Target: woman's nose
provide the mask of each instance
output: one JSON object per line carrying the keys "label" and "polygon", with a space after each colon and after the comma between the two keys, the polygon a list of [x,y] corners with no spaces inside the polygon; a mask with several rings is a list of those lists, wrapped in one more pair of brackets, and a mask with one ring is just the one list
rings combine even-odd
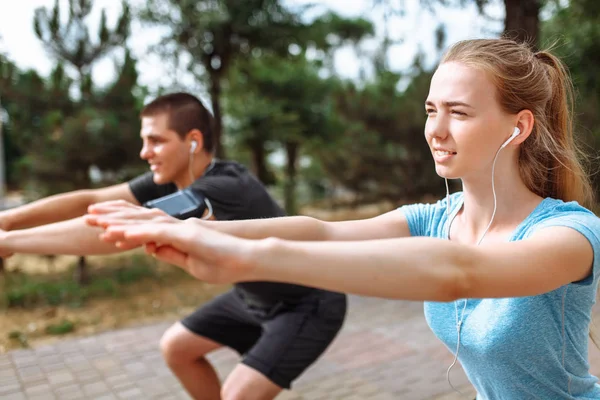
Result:
{"label": "woman's nose", "polygon": [[429,118],[426,123],[425,132],[426,136],[432,138],[445,139],[448,135],[449,132],[447,124],[444,120],[444,118],[439,116],[434,117],[436,118]]}

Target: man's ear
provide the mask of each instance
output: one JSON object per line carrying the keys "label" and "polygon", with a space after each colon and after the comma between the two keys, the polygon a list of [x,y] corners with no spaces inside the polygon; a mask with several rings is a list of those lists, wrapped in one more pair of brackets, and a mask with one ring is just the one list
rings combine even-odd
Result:
{"label": "man's ear", "polygon": [[196,129],[193,129],[187,133],[187,139],[191,144],[191,141],[195,141],[197,144],[194,153],[196,153],[200,151],[200,150],[204,150],[203,136],[200,130]]}

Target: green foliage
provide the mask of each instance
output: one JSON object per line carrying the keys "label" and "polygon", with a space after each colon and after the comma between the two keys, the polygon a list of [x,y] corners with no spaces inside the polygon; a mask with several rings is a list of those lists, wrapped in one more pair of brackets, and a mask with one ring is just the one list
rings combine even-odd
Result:
{"label": "green foliage", "polygon": [[292,215],[297,211],[296,192],[298,162],[304,146],[315,140],[332,140],[336,133],[331,124],[334,111],[332,93],[338,84],[337,79],[321,77],[325,60],[323,56],[310,61],[306,57],[307,49],[319,49],[327,53],[347,43],[355,44],[373,32],[373,24],[361,18],[351,19],[343,18],[333,13],[327,13],[308,23],[301,23],[298,15],[293,18],[295,24],[287,26],[287,46],[267,47],[268,43],[236,58],[232,65],[225,88],[225,107],[232,118],[228,132],[236,144],[247,147],[251,155],[252,166],[257,176],[266,184],[275,184],[275,176],[267,167],[265,159],[270,152],[283,149],[286,156],[283,187],[286,210]]}
{"label": "green foliage", "polygon": [[[276,0],[219,1],[207,0],[198,1],[194,0],[150,0],[140,12],[140,17],[147,22],[167,27],[170,32],[162,40],[163,57],[178,58],[181,51],[190,55],[188,69],[208,85],[215,122],[214,130],[217,153],[221,158],[225,155],[221,145],[222,123],[221,98],[222,84],[231,65],[237,59],[247,57],[253,52],[272,51],[278,54],[287,54],[288,45],[293,42],[302,26],[297,15],[290,12]],[[175,45],[167,48],[166,43]]]}
{"label": "green foliage", "polygon": [[[224,153],[221,145],[222,125],[222,96],[231,66],[243,67],[244,63],[263,57],[285,60],[295,63],[294,49],[305,50],[309,47],[328,51],[347,42],[356,42],[374,31],[372,24],[364,19],[345,19],[330,12],[315,21],[303,22],[302,10],[292,10],[279,0],[247,0],[243,1],[185,0],[149,0],[140,14],[142,20],[169,28],[169,32],[162,41],[163,57],[177,58],[182,51],[190,56],[187,68],[208,86],[215,118],[215,131],[218,155],[222,157]],[[251,138],[241,139],[246,143],[252,143],[253,160],[256,174],[266,183],[273,183],[273,176],[266,170],[264,142],[257,138],[262,134],[256,131]],[[260,114],[255,119],[264,120]],[[250,73],[248,79],[256,79]],[[168,43],[176,46],[163,46]]]}
{"label": "green foliage", "polygon": [[[442,191],[443,182],[435,174],[430,153],[423,138],[424,104],[432,71],[422,67],[418,56],[412,70],[395,73],[389,70],[387,55],[390,43],[386,37],[376,48],[372,61],[376,77],[356,82],[342,82],[331,67],[332,55],[342,45],[356,45],[374,33],[374,24],[363,18],[345,18],[329,11],[309,21],[304,14],[311,6],[294,9],[281,0],[181,0],[149,0],[136,13],[145,22],[167,28],[162,44],[155,49],[169,62],[183,53],[189,55],[188,69],[210,93],[218,133],[225,124],[228,152],[248,163],[263,182],[283,189],[287,210],[294,214],[297,204],[296,183],[318,196],[325,196],[333,184],[358,195],[358,200],[407,199]],[[38,10],[35,19],[36,32],[57,64],[47,79],[32,71],[22,71],[0,54],[0,96],[10,118],[5,127],[9,180],[13,184],[34,177],[47,194],[90,186],[88,170],[94,165],[111,178],[110,183],[126,179],[140,171],[138,111],[146,93],[137,83],[136,62],[123,44],[129,34],[130,10],[125,3],[119,21],[110,29],[102,13],[98,31],[90,33],[85,22],[94,4],[91,0],[69,1],[69,24],[61,24],[59,7]],[[593,0],[531,0],[503,4],[514,7],[555,5],[549,20],[543,23],[542,42],[562,38],[558,50],[569,65],[579,92],[577,107],[578,127],[592,150],[600,147],[600,77],[597,67],[600,63],[600,3]],[[125,50],[116,81],[102,89],[91,80],[90,67],[116,48]],[[373,0],[388,13],[403,14],[403,2],[393,0]],[[421,0],[422,5],[464,6],[473,0]],[[275,151],[285,154],[285,165],[278,171],[266,161]],[[444,47],[444,30],[439,27],[435,34],[439,51]],[[474,0],[483,14],[492,1]],[[60,289],[48,290],[50,300],[62,297]],[[523,29],[535,28],[532,14]],[[80,99],[71,97],[75,87],[82,95]],[[100,291],[110,294],[111,286],[107,283]],[[600,183],[600,174],[595,174],[596,184]],[[228,115],[223,124],[221,114]]]}
{"label": "green foliage", "polygon": [[21,347],[24,348],[29,348],[29,344],[28,339],[26,334],[20,331],[13,331],[9,332],[8,337],[9,339],[18,341]]}
{"label": "green foliage", "polygon": [[91,87],[90,75],[91,71],[91,66],[118,46],[122,46],[130,33],[131,14],[127,2],[122,2],[122,12],[113,30],[107,27],[106,12],[102,9],[98,33],[98,39],[97,43],[92,43],[86,21],[93,7],[93,0],[69,0],[69,15],[67,23],[61,26],[60,15],[60,8],[57,1],[51,11],[43,6],[35,9],[34,30],[46,49],[54,58],[68,62],[79,71],[82,94],[89,94]]}
{"label": "green foliage", "polygon": [[425,117],[422,105],[427,94],[432,72],[423,70],[417,65],[415,74],[405,91],[398,91],[399,82],[406,76],[389,72],[379,75],[374,82],[368,84],[361,88],[349,82],[336,92],[336,110],[339,116],[337,123],[340,131],[340,139],[329,143],[323,142],[314,151],[328,176],[332,181],[356,195],[356,201],[378,201],[384,199],[396,200],[401,199],[417,199],[427,193],[439,193],[443,183],[435,173],[430,152],[423,136]]}
{"label": "green foliage", "polygon": [[7,167],[7,179],[9,186],[15,186],[23,176],[23,167],[27,165],[25,157],[27,153],[27,147],[39,136],[45,114],[51,110],[50,98],[46,90],[44,79],[34,71],[20,71],[6,56],[0,55],[0,93],[2,105],[6,112],[7,118],[4,122],[2,129],[6,147],[5,152]]}
{"label": "green foliage", "polygon": [[560,6],[560,2],[555,2],[555,10],[551,18],[543,23],[542,30],[543,45],[549,46],[555,44],[554,52],[562,58],[568,66],[578,95],[576,101],[576,114],[577,132],[586,144],[584,151],[591,156],[590,163],[591,178],[600,200],[600,158],[597,153],[600,146],[600,115],[598,111],[600,107],[600,59],[600,3],[593,0],[570,0],[567,6]]}
{"label": "green foliage", "polygon": [[[123,45],[128,35],[131,16],[128,5],[123,3],[123,11],[113,30],[107,27],[105,14],[102,13],[97,41],[93,43],[85,23],[93,6],[92,0],[69,1],[69,18],[66,24],[60,24],[61,11],[57,3],[52,10],[37,8],[34,20],[37,35],[57,64],[46,80],[33,71],[20,71],[7,59],[0,57],[0,94],[10,119],[5,127],[7,142],[11,149],[8,161],[8,179],[13,185],[18,182],[22,190],[28,181],[35,184],[35,197],[93,186],[89,174],[92,167],[98,168],[103,174],[103,184],[115,183],[131,177],[132,173],[139,171],[142,163],[139,159],[139,113],[145,92],[137,83],[136,61]],[[97,87],[91,79],[91,68],[114,49],[123,49],[123,61],[117,68],[117,76],[114,82],[103,88]],[[76,83],[81,96],[74,99],[72,95]],[[67,71],[75,69],[76,79],[70,77]]]}
{"label": "green foliage", "polygon": [[230,80],[228,108],[235,121],[232,125],[233,135],[248,143],[254,140],[288,142],[302,142],[317,137],[323,139],[332,132],[327,125],[332,108],[331,95],[337,84],[336,79],[323,79],[319,77],[319,70],[317,65],[306,60],[303,56],[287,60],[266,56],[251,61],[244,66],[244,72],[232,76]]}
{"label": "green foliage", "polygon": [[332,12],[328,12],[308,24],[305,30],[305,35],[302,40],[297,41],[298,45],[304,48],[312,47],[324,51],[330,51],[338,49],[342,45],[347,44],[356,45],[367,37],[372,37],[375,33],[374,26],[371,21],[361,18],[346,18]]}
{"label": "green foliage", "polygon": [[146,280],[159,280],[160,277],[149,263],[147,258],[133,257],[116,266],[105,270],[97,270],[89,283],[85,285],[81,285],[70,279],[71,272],[66,273],[55,276],[40,276],[15,273],[8,274],[4,279],[0,300],[0,304],[7,308],[31,308],[44,305],[55,306],[64,304],[80,308],[87,300],[94,298],[119,296],[129,284]]}
{"label": "green foliage", "polygon": [[[332,95],[338,84],[336,79],[324,79],[319,76],[319,65],[306,59],[303,53],[294,58],[283,59],[272,56],[264,56],[245,63],[234,70],[228,88],[227,106],[234,121],[231,127],[231,134],[251,150],[253,154],[260,154],[267,147],[284,149],[286,157],[284,188],[285,207],[289,214],[294,214],[297,209],[295,187],[297,176],[298,160],[301,153],[301,147],[315,141],[334,141],[337,133],[331,125],[334,109]],[[255,163],[260,162],[260,158],[255,156]]]}
{"label": "green foliage", "polygon": [[51,324],[47,326],[45,330],[47,334],[54,335],[63,335],[74,331],[75,329],[75,324],[72,322],[68,320],[64,320],[56,324]]}

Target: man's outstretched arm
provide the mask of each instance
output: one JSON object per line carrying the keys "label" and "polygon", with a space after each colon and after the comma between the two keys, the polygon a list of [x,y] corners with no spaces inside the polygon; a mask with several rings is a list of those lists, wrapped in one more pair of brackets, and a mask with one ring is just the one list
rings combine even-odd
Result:
{"label": "man's outstretched arm", "polygon": [[92,204],[104,201],[115,200],[124,200],[134,204],[138,204],[127,182],[99,189],[87,190],[80,190],[47,197],[30,203],[25,205],[0,212],[0,229],[7,230],[24,229],[67,220],[81,216],[87,212],[87,208]]}

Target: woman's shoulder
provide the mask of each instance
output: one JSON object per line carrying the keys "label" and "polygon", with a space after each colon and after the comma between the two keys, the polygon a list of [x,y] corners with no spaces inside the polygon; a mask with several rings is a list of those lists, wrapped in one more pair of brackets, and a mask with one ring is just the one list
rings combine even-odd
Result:
{"label": "woman's shoulder", "polygon": [[449,204],[451,211],[457,206],[462,205],[463,199],[463,191],[458,192],[453,193],[448,197],[444,196],[443,198],[438,199],[419,202],[407,205],[408,207],[412,206],[421,207],[427,207],[433,209],[446,210]]}
{"label": "woman's shoulder", "polygon": [[566,202],[559,199],[549,198],[545,198],[529,217],[529,223],[530,231],[534,231],[543,228],[554,226],[561,226],[573,228],[581,233],[593,242],[600,246],[600,219],[594,212],[574,201],[570,201]]}
{"label": "woman's shoulder", "polygon": [[565,201],[558,199],[547,197],[540,204],[536,210],[537,212],[532,213],[532,216],[542,220],[570,217],[587,219],[591,222],[599,220],[598,216],[593,212],[587,208],[581,205],[576,201]]}

